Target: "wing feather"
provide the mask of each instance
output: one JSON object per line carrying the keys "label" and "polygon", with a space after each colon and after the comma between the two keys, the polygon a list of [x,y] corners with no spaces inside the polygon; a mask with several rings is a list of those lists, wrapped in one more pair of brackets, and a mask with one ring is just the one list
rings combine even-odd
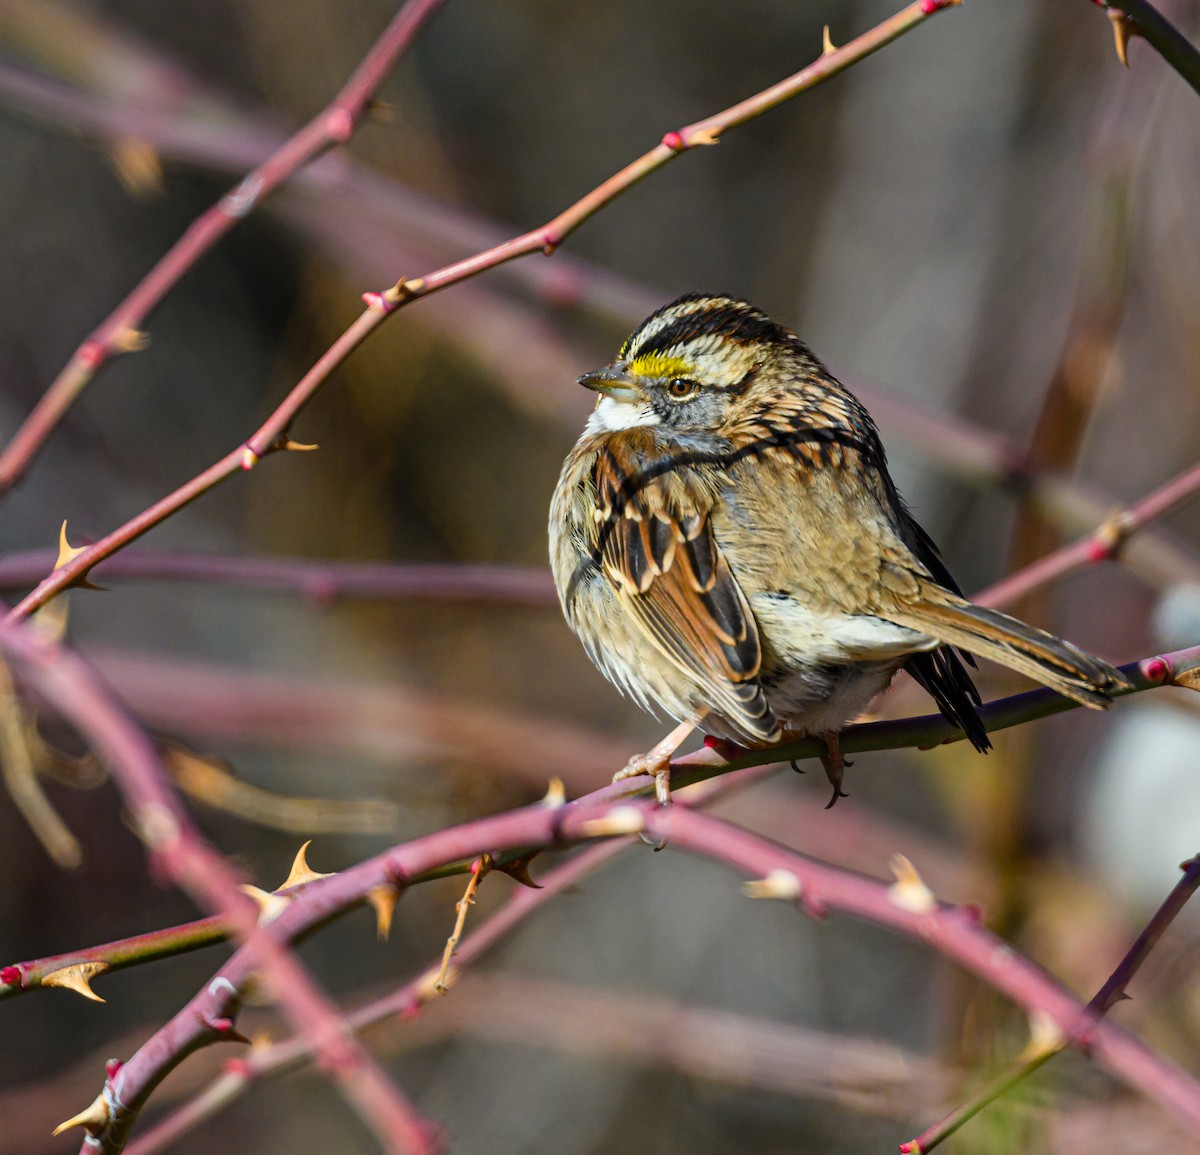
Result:
{"label": "wing feather", "polygon": [[754,616],[715,539],[709,515],[715,492],[710,481],[695,470],[665,458],[645,431],[638,430],[625,437],[611,438],[596,460],[598,561],[622,603],[658,650],[700,686],[709,709],[751,737],[765,742],[777,739],[780,730],[758,681],[763,653]]}

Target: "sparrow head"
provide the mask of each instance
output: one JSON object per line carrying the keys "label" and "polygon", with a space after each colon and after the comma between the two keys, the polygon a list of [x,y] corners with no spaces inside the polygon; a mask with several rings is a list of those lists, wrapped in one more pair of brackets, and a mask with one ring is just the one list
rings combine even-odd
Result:
{"label": "sparrow head", "polygon": [[715,431],[730,422],[768,383],[794,379],[797,373],[819,368],[806,348],[795,335],[744,300],[718,295],[690,294],[668,304],[648,317],[623,344],[617,358],[608,367],[580,376],[579,383],[600,393],[592,426],[610,430],[641,425],[662,425],[685,431]]}

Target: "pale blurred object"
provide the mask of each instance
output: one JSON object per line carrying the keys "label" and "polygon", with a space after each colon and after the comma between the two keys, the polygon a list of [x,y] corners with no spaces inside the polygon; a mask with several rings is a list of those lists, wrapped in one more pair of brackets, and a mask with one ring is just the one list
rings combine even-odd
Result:
{"label": "pale blurred object", "polygon": [[[1120,901],[1139,913],[1148,913],[1161,902],[1179,878],[1179,864],[1200,852],[1200,777],[1196,772],[1196,752],[1200,745],[1200,717],[1160,702],[1138,701],[1119,711],[1108,741],[1098,757],[1081,822],[1085,852],[1092,865]],[[1185,910],[1183,918],[1197,918],[1196,909]]]}

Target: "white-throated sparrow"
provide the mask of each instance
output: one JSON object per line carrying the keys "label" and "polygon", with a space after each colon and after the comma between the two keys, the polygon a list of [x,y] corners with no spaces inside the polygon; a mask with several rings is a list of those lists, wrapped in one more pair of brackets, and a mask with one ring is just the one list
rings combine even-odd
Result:
{"label": "white-throated sparrow", "polygon": [[683,725],[616,776],[652,774],[662,802],[669,796],[669,758],[692,727],[745,746],[760,747],[794,735],[821,735],[829,745],[826,767],[838,798],[842,762],[835,735],[905,668],[980,752],[991,746],[977,709],[982,703],[962,660],[974,653],[1016,670],[1089,707],[1102,708],[1129,683],[1119,671],[1056,636],[964,599],[931,540],[910,515],[888,474],[884,450],[869,414],[794,335],[747,302],[723,296],[687,295],[655,312],[631,335],[609,367],[578,378],[601,397],[564,465],[551,504],[549,527],[552,569],[567,621],[600,671],[648,710],[658,705]]}

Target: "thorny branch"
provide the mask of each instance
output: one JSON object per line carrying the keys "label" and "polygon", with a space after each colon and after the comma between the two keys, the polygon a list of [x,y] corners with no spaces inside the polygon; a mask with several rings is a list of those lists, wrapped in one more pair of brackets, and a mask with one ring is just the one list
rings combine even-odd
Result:
{"label": "thorny branch", "polygon": [[[1200,1125],[1200,1086],[1119,1028],[1098,1020],[1082,1003],[981,925],[977,911],[941,905],[907,863],[897,869],[897,882],[890,886],[810,859],[721,820],[705,817],[683,806],[657,807],[648,799],[622,798],[620,788],[610,787],[578,802],[559,806],[535,806],[446,829],[396,847],[378,857],[316,882],[283,907],[266,932],[281,943],[291,941],[315,920],[352,905],[373,886],[392,886],[491,854],[500,861],[538,849],[567,846],[580,841],[637,834],[723,862],[759,881],[747,893],[794,902],[807,913],[818,917],[835,910],[853,914],[929,944],[1056,1029],[1064,1045],[1086,1045],[1090,1055],[1105,1069],[1193,1125]],[[245,947],[220,970],[215,979],[125,1065],[131,1089],[158,1079],[194,1045],[202,1045],[195,1023],[210,1014],[211,990],[223,980],[235,985],[246,980]],[[428,972],[417,980],[418,991],[405,987],[404,1006],[418,1005],[433,976]],[[175,1049],[164,1047],[159,1039],[175,1037]]]}
{"label": "thorny branch", "polygon": [[1092,0],[1106,10],[1113,23],[1118,55],[1123,63],[1127,63],[1127,43],[1132,35],[1142,36],[1195,91],[1200,95],[1200,52],[1147,0]]}
{"label": "thorny branch", "polygon": [[[224,939],[226,932],[217,920],[208,919],[112,943],[39,960],[10,964],[0,969],[0,999],[40,986],[44,975],[79,961],[105,962],[112,970],[177,953]],[[939,714],[852,725],[841,733],[840,743],[845,751],[854,753],[910,747],[926,748],[961,739],[961,734]],[[804,740],[759,751],[744,751],[728,761],[709,748],[672,761],[672,779],[676,791],[739,770],[819,757],[826,749],[817,739]],[[1077,708],[1077,704],[1046,689],[1038,689],[988,703],[982,712],[986,728],[992,732]],[[1131,694],[1169,684],[1190,684],[1192,673],[1200,668],[1200,646],[1125,664],[1121,669],[1134,685]],[[636,797],[647,788],[635,780],[584,797],[580,802],[612,797]],[[405,885],[414,885],[425,879],[413,876]],[[460,864],[460,871],[470,870],[468,864]]]}
{"label": "thorny branch", "polygon": [[[242,892],[234,872],[197,832],[168,785],[156,753],[145,734],[129,719],[82,660],[61,646],[44,643],[23,626],[0,627],[0,647],[18,678],[75,725],[108,764],[130,810],[133,826],[146,846],[154,869],[190,894],[202,906],[215,911],[246,945],[244,955],[247,969],[240,982],[211,985],[203,1008],[191,1024],[191,1044],[182,1046],[181,1055],[206,1042],[238,1037],[232,1025],[252,972],[258,972],[296,1028],[311,1035],[327,1070],[388,1151],[403,1155],[434,1151],[431,1131],[356,1040],[349,1035],[340,1016],[292,954],[259,927],[259,910]],[[84,1126],[100,1150],[120,1151],[140,1102],[152,1091],[156,1081],[137,1087],[125,1067],[115,1066],[95,1102],[71,1122]]]}
{"label": "thorny branch", "polygon": [[196,262],[270,194],[295,173],[331,147],[346,143],[353,135],[381,83],[427,21],[445,0],[409,0],[399,11],[339,93],[327,107],[197,219],[128,296],[81,345],[0,454],[0,495],[17,483],[67,411],[105,363],[116,356],[143,350],[149,339],[138,328]]}
{"label": "thorny branch", "polygon": [[[228,868],[192,834],[175,801],[162,784],[151,747],[99,688],[85,666],[65,649],[31,643],[19,626],[0,631],[0,643],[24,679],[78,727],[108,759],[130,802],[135,822],[161,869],[227,915],[248,940],[200,993],[127,1063],[112,1071],[97,1104],[77,1117],[108,1151],[120,1151],[139,1108],[166,1072],[196,1048],[229,1036],[246,986],[255,970],[267,971],[273,992],[296,1023],[328,1047],[352,1049],[336,1069],[352,1098],[385,1135],[405,1134],[406,1149],[424,1150],[429,1138],[425,1125],[393,1102],[387,1120],[380,1099],[393,1088],[368,1076],[362,1083],[361,1051],[352,1043],[344,1020],[328,1010],[284,947],[308,928],[380,891],[399,892],[418,879],[462,870],[485,853],[502,864],[542,849],[614,834],[644,833],[673,841],[671,811],[648,811],[640,783],[609,786],[570,806],[539,806],[486,818],[421,838],[328,878],[319,879],[295,898],[280,897],[269,907],[270,921],[255,932],[235,902]],[[1200,1099],[1152,1054],[1118,1040],[1106,1055],[1113,1073],[1175,1109],[1200,1121]],[[989,963],[958,942],[957,934],[930,936],[922,929],[921,936],[986,979],[1001,992],[1051,1016],[1069,1039],[1078,1014],[1059,999],[1018,991],[996,955]],[[748,754],[727,764],[710,749],[682,758],[673,768],[673,780],[680,786],[742,768],[821,754],[822,743],[809,740],[781,748]],[[941,718],[851,727],[841,743],[848,752],[913,743],[928,744],[956,736]],[[1187,680],[1200,666],[1199,647],[1126,665],[1135,692],[1176,679]],[[1076,705],[1043,689],[992,705],[984,714],[990,730]],[[878,903],[819,898],[806,886],[803,891],[814,911],[826,902],[910,933],[914,927]],[[742,860],[726,856],[721,839],[707,848],[686,841],[680,844],[740,865]],[[820,877],[854,878],[853,893],[866,881],[804,859]],[[1147,1065],[1168,1082],[1155,1097]],[[316,1027],[331,1015],[335,1036]]]}

